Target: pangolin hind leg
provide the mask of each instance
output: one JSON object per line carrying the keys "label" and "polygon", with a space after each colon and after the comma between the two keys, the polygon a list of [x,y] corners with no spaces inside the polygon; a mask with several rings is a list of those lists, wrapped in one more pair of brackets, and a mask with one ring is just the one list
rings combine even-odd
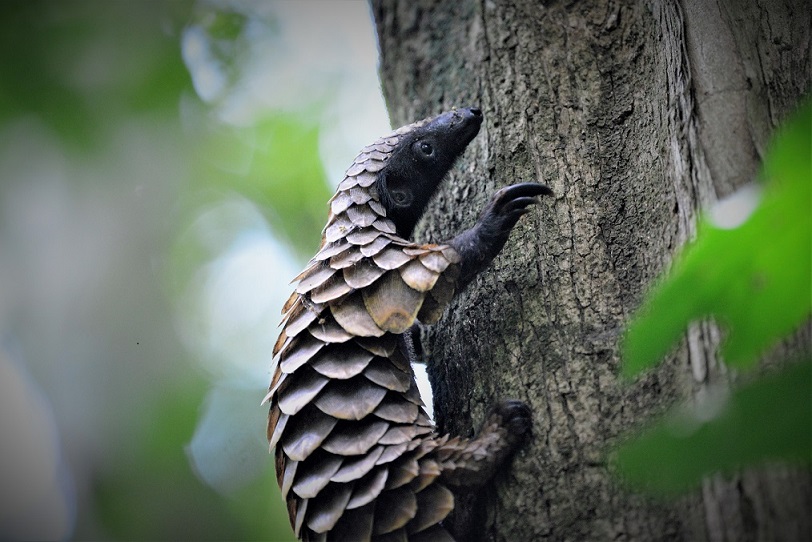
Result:
{"label": "pangolin hind leg", "polygon": [[440,481],[452,486],[467,487],[483,485],[488,482],[520,446],[530,433],[532,422],[530,409],[524,402],[513,400],[506,400],[496,404],[491,410],[476,437],[472,439],[453,438],[438,447],[432,456],[438,459],[441,470]]}
{"label": "pangolin hind leg", "polygon": [[[521,444],[529,434],[532,424],[531,409],[523,402],[516,400],[505,400],[498,403],[491,408],[475,438],[469,439],[443,437],[442,442],[429,457],[438,462],[442,481],[452,486],[475,486],[485,484]],[[400,337],[399,348],[413,362],[418,361],[423,353],[419,327],[416,323],[412,328]]]}

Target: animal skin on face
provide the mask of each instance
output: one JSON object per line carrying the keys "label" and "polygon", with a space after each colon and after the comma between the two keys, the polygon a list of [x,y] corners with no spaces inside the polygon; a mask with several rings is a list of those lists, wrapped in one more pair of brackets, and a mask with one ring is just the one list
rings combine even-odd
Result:
{"label": "animal skin on face", "polygon": [[529,432],[531,421],[529,407],[518,401],[503,401],[494,406],[475,439],[439,436],[424,409],[412,372],[412,325],[436,323],[450,300],[490,263],[503,247],[513,227],[538,196],[553,192],[539,183],[520,183],[497,191],[474,226],[445,244],[418,244],[409,240],[432,195],[460,155],[477,134],[484,119],[479,108],[458,109],[402,127],[361,150],[330,202],[330,213],[320,249],[303,272],[294,279],[297,287],[283,308],[283,329],[274,348],[274,373],[266,401],[271,401],[267,437],[275,454],[277,477],[295,534],[304,540],[453,540],[440,523],[454,507],[454,496],[449,487],[482,485],[503,465]]}

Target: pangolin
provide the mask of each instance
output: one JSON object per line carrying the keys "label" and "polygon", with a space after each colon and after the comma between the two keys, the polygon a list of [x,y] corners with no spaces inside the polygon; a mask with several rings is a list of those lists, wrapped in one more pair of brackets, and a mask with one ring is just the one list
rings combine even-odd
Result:
{"label": "pangolin", "polygon": [[277,477],[295,535],[304,540],[454,540],[440,524],[454,506],[454,496],[448,487],[483,484],[519,445],[530,428],[530,410],[520,401],[502,401],[492,409],[476,439],[439,437],[422,404],[410,363],[414,349],[409,331],[416,322],[435,323],[454,294],[466,286],[499,253],[514,225],[538,196],[552,191],[539,183],[521,183],[498,190],[474,226],[446,244],[418,244],[408,239],[436,188],[478,132],[484,116],[478,108],[458,109],[399,128],[361,150],[332,198],[320,248],[303,272],[294,279],[297,287],[284,306],[281,333],[275,346],[273,376],[266,400],[271,402],[267,433],[271,449],[275,451]]}

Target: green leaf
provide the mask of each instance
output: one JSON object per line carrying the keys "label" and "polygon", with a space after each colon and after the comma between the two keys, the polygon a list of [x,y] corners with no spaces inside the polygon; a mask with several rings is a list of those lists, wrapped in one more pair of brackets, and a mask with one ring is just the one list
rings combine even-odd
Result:
{"label": "green leaf", "polygon": [[715,472],[732,473],[744,466],[760,461],[783,460],[800,464],[812,464],[812,361],[795,364],[778,374],[768,376],[740,389],[727,397],[714,396],[690,412],[682,410],[665,418],[618,448],[612,462],[614,467],[628,484],[636,488],[652,490],[668,494],[688,489],[699,483],[702,477]]}
{"label": "green leaf", "polygon": [[713,316],[727,333],[721,354],[729,365],[749,368],[769,346],[807,319],[812,311],[812,173],[812,100],[807,100],[799,112],[778,135],[764,165],[765,182],[760,195],[755,187],[737,196],[727,207],[758,200],[758,206],[740,227],[730,228],[723,223],[728,217],[706,216],[700,221],[697,240],[677,258],[670,276],[650,293],[639,313],[630,325],[624,343],[624,376],[631,376],[658,363],[680,337],[690,321]]}

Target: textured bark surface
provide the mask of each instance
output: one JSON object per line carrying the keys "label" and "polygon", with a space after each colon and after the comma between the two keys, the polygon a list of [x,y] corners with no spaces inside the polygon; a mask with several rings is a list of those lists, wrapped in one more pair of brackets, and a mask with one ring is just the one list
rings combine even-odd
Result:
{"label": "textured bark surface", "polygon": [[[419,241],[444,241],[471,226],[493,190],[511,183],[536,179],[551,186],[556,193],[521,220],[500,257],[448,309],[442,321],[424,334],[439,429],[470,436],[491,404],[504,397],[524,400],[534,408],[534,439],[489,489],[459,498],[452,527],[461,540],[809,540],[812,479],[808,472],[779,469],[748,472],[734,479],[709,479],[702,489],[675,502],[657,501],[624,491],[606,470],[605,453],[620,435],[670,404],[702,394],[709,384],[731,380],[714,357],[718,333],[712,324],[693,325],[679,349],[655,372],[627,387],[618,382],[620,333],[653,279],[668,266],[675,251],[692,236],[698,211],[753,178],[771,132],[810,87],[810,3],[805,0],[780,1],[688,0],[681,2],[552,2],[492,0],[455,2],[372,0],[381,50],[381,82],[395,126],[456,106],[480,105],[486,115],[483,129],[428,210],[416,236]],[[808,342],[808,330],[786,346],[791,349]]]}

